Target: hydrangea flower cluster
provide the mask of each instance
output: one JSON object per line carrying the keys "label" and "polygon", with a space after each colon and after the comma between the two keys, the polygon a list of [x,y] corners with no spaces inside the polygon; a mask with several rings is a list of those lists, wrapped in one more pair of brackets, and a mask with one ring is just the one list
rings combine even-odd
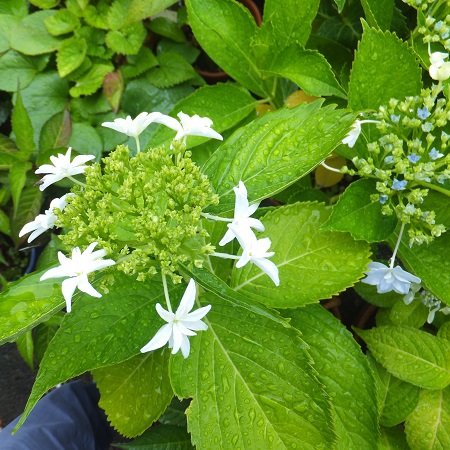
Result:
{"label": "hydrangea flower cluster", "polygon": [[410,240],[410,245],[428,243],[446,231],[444,225],[437,223],[435,212],[422,207],[430,188],[450,196],[450,192],[444,186],[450,176],[449,134],[447,125],[450,117],[450,107],[445,98],[439,98],[442,88],[440,83],[422,91],[420,96],[408,97],[402,101],[391,99],[387,106],[381,106],[375,115],[376,125],[381,135],[378,140],[367,144],[367,158],[354,157],[352,161],[356,169],[343,169],[348,173],[378,180],[375,188],[380,193],[373,196],[373,200],[382,203],[382,213],[386,215],[395,214],[402,223],[409,224],[408,233]]}
{"label": "hydrangea flower cluster", "polygon": [[403,300],[406,305],[410,305],[413,301],[417,300],[430,309],[427,319],[427,323],[431,324],[434,321],[436,312],[440,312],[446,315],[450,314],[450,306],[441,307],[442,301],[429,291],[424,289],[420,291],[420,285],[416,285],[412,286],[411,290],[408,294],[404,296]]}
{"label": "hydrangea flower cluster", "polygon": [[[190,354],[189,336],[196,335],[195,331],[206,330],[207,326],[201,319],[211,310],[209,305],[191,312],[197,297],[195,282],[191,279],[177,309],[174,314],[168,292],[168,277],[174,283],[181,283],[186,277],[182,267],[201,267],[205,258],[210,255],[238,260],[235,267],[239,268],[250,262],[261,268],[279,286],[278,269],[269,259],[275,252],[268,252],[271,243],[269,238],[257,239],[251,227],[263,232],[264,226],[259,220],[249,217],[257,210],[258,204],[250,205],[247,198],[247,190],[242,180],[235,189],[236,199],[235,215],[231,220],[202,212],[207,206],[219,204],[219,197],[213,191],[208,179],[191,159],[191,152],[186,150],[186,138],[192,135],[222,140],[222,136],[211,128],[212,120],[195,115],[191,117],[181,112],[177,115],[180,121],[160,113],[142,113],[134,120],[129,117],[102,124],[136,139],[138,154],[132,158],[127,147],[119,146],[103,160],[103,164],[83,165],[95,157],[91,155],[76,156],[71,162],[71,149],[51,159],[52,163],[40,167],[35,173],[46,173],[41,184],[41,190],[64,178],[69,178],[75,183],[70,194],[52,201],[49,209],[22,228],[21,235],[32,232],[29,241],[55,226],[66,229],[60,238],[64,245],[73,251],[70,259],[61,252],[57,253],[60,265],[45,272],[41,279],[64,278],[62,289],[68,313],[72,307],[72,296],[77,288],[91,296],[101,297],[100,293],[89,283],[88,274],[110,267],[136,277],[137,281],[143,281],[159,273],[162,280],[167,310],[157,303],[156,311],[166,323],[140,351],[144,352],[154,350],[168,344],[174,354],[180,350],[185,358]],[[236,238],[244,249],[241,256],[217,253],[201,223],[205,219],[224,220],[229,222],[229,229],[219,244],[223,245]],[[139,135],[152,122],[163,124],[177,132],[170,147],[163,146],[140,153]],[[81,174],[85,176],[84,183],[73,177]],[[103,283],[111,282],[114,277],[105,277]],[[93,251],[98,244],[100,250]]]}

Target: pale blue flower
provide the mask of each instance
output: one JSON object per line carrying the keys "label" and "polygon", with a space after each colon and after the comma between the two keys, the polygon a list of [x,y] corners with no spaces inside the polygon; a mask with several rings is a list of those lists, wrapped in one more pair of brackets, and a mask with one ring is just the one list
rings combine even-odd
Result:
{"label": "pale blue flower", "polygon": [[444,156],[444,154],[439,152],[436,148],[434,148],[429,152],[429,156],[431,160],[436,160]]}
{"label": "pale blue flower", "polygon": [[391,155],[385,157],[384,162],[387,164],[392,164],[394,161],[394,157]]}
{"label": "pale blue flower", "polygon": [[422,108],[418,108],[417,112],[417,116],[422,120],[423,120],[427,119],[430,115],[431,113],[429,112],[427,107],[426,106]]}
{"label": "pale blue flower", "polygon": [[422,123],[421,127],[424,132],[429,132],[431,131],[433,127],[432,123],[428,122],[427,122],[423,124]]}
{"label": "pale blue flower", "polygon": [[389,197],[385,194],[381,194],[379,200],[381,204],[385,204],[387,201]]}
{"label": "pale blue flower", "polygon": [[398,123],[400,120],[401,116],[399,115],[392,114],[390,117],[392,122],[394,123]]}
{"label": "pale blue flower", "polygon": [[412,163],[414,164],[420,160],[421,158],[421,156],[416,154],[417,153],[413,153],[410,155],[408,155],[407,159]]}
{"label": "pale blue flower", "polygon": [[392,189],[399,191],[403,190],[406,188],[407,182],[406,180],[402,180],[400,181],[396,179],[394,179],[392,185]]}

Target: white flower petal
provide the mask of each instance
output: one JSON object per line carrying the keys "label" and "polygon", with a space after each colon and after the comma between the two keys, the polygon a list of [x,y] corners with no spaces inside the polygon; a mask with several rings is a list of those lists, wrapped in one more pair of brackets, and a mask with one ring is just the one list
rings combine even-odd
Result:
{"label": "white flower petal", "polygon": [[275,285],[278,286],[280,285],[279,275],[279,271],[277,266],[271,261],[267,259],[261,258],[257,258],[252,260],[252,262],[256,265],[271,278]]}
{"label": "white flower petal", "polygon": [[226,233],[220,241],[218,245],[221,246],[223,246],[232,241],[235,237],[235,236],[231,229],[228,229]]}
{"label": "white flower petal", "polygon": [[84,273],[77,278],[79,278],[78,285],[78,289],[87,294],[91,296],[99,298],[103,296],[96,290],[93,287],[89,282],[87,275]]}
{"label": "white flower petal", "polygon": [[172,327],[172,333],[173,345],[172,354],[173,354],[177,353],[180,349],[183,341],[183,335],[180,330],[177,324],[178,323],[174,323]]}
{"label": "white flower petal", "polygon": [[183,319],[193,307],[196,297],[196,287],[194,279],[191,278],[181,300],[178,308],[175,315],[178,320],[183,320]]}
{"label": "white flower petal", "polygon": [[166,311],[158,302],[155,307],[156,307],[157,312],[162,319],[169,323],[171,323],[174,321],[175,315],[173,312]]}
{"label": "white flower petal", "polygon": [[186,322],[186,326],[190,328],[191,328],[191,324],[187,324],[187,322],[194,322],[198,321],[204,317],[211,309],[211,305],[206,305],[208,306],[202,307],[188,314],[183,318],[183,322]]}
{"label": "white flower petal", "polygon": [[184,336],[181,345],[181,350],[182,354],[185,359],[189,356],[190,352],[190,342],[188,338]]}
{"label": "white flower petal", "polygon": [[74,277],[66,279],[62,283],[62,290],[63,296],[66,302],[66,308],[68,313],[72,312],[71,311],[71,303],[72,297],[77,286],[79,281],[79,277]]}
{"label": "white flower petal", "polygon": [[183,336],[195,336],[196,334],[195,332],[185,326],[182,321],[180,321],[176,323],[176,325]]}
{"label": "white flower petal", "polygon": [[169,340],[172,334],[172,324],[165,324],[160,328],[152,339],[144,346],[139,350],[143,353],[155,350],[164,346]]}
{"label": "white flower petal", "polygon": [[161,114],[160,116],[154,117],[152,121],[156,123],[162,124],[178,132],[183,130],[181,125],[176,119],[166,115]]}

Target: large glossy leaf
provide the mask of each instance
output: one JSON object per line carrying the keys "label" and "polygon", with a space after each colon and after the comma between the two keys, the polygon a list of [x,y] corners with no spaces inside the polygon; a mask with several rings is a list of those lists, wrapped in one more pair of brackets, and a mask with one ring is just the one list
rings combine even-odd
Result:
{"label": "large glossy leaf", "polygon": [[422,85],[421,80],[422,71],[413,53],[404,42],[389,32],[384,33],[365,25],[362,39],[359,43],[352,69],[349,87],[349,105],[353,110],[366,109],[376,109],[381,105],[387,103],[390,98],[402,99],[407,96],[419,94]]}
{"label": "large glossy leaf", "polygon": [[369,261],[369,245],[362,241],[356,241],[347,233],[323,231],[319,229],[329,216],[330,211],[321,203],[298,203],[277,208],[261,219],[266,228],[264,233],[258,234],[258,237],[270,237],[272,244],[270,250],[276,253],[271,259],[279,268],[280,286],[275,286],[271,279],[255,265],[249,264],[240,269],[234,268],[232,276],[232,288],[264,304],[279,308],[290,308],[316,302],[324,298],[328,298],[352,285],[363,275]]}
{"label": "large glossy leaf", "polygon": [[173,394],[168,375],[168,367],[170,351],[166,349],[162,351],[157,351],[139,355],[116,365],[95,369],[92,373],[99,389],[101,394],[99,405],[106,413],[110,424],[123,435],[127,437],[133,437],[141,434],[157,420],[172,400]]}
{"label": "large glossy leaf", "polygon": [[[39,399],[51,388],[61,382],[90,370],[119,363],[139,354],[140,348],[147,343],[161,325],[162,321],[157,314],[154,306],[158,302],[165,302],[162,284],[154,279],[148,282],[139,283],[120,273],[115,272],[115,282],[101,298],[94,298],[82,293],[74,303],[72,312],[64,317],[60,328],[51,342],[42,360],[35,384],[23,414],[17,426],[21,426]],[[171,293],[180,289],[171,287]]]}
{"label": "large glossy leaf", "polygon": [[286,310],[283,314],[291,319],[290,324],[301,331],[303,340],[309,345],[308,351],[312,356],[320,380],[330,394],[330,400],[333,412],[334,424],[338,438],[335,448],[345,450],[351,449],[368,450],[375,448],[379,437],[375,383],[371,371],[369,364],[360,347],[351,334],[342,324],[320,305],[311,305],[304,308],[299,308],[295,310]]}
{"label": "large glossy leaf", "polygon": [[417,329],[401,326],[382,326],[367,330],[358,330],[358,334],[364,339],[376,360],[382,364],[392,375],[417,386],[429,389],[440,389],[450,384],[450,342]]}
{"label": "large glossy leaf", "polygon": [[209,178],[212,185],[221,198],[218,207],[211,207],[210,211],[216,213],[234,209],[235,197],[233,189],[242,180],[248,189],[250,201],[258,201],[271,196],[293,183],[309,172],[323,160],[344,138],[355,117],[344,110],[336,110],[331,106],[320,108],[321,103],[319,101],[289,109],[285,108],[272,113],[268,113],[236,131],[208,160],[202,170]]}
{"label": "large glossy leaf", "polygon": [[394,0],[362,0],[361,4],[363,6],[367,21],[371,27],[378,28],[382,30],[389,30],[392,20],[394,12]]}
{"label": "large glossy leaf", "polygon": [[[19,238],[18,237],[20,231],[25,224],[34,220],[37,215],[39,214],[42,202],[43,194],[39,189],[33,186],[30,186],[20,191],[20,198],[18,203],[15,207],[15,213],[11,222],[11,229],[13,238],[17,243],[25,240],[25,237]],[[21,163],[15,167],[21,168]],[[31,163],[27,163],[29,168],[31,167]]]}
{"label": "large glossy leaf", "polygon": [[192,348],[188,360],[176,354],[170,364],[170,374],[175,393],[181,397],[192,397],[193,401],[188,411],[188,428],[191,433],[193,442],[198,448],[240,448],[244,449],[287,448],[311,449],[319,447],[330,448],[334,438],[334,433],[329,425],[331,418],[328,404],[321,387],[310,365],[305,346],[298,333],[283,320],[272,314],[257,307],[238,305],[219,298],[211,294],[206,294],[201,303],[212,303],[212,308],[205,320],[209,328],[191,339]]}
{"label": "large glossy leaf", "polygon": [[15,135],[16,145],[22,153],[28,157],[36,148],[33,138],[33,129],[29,115],[23,103],[20,89],[17,93],[16,99],[12,115],[12,129]]}

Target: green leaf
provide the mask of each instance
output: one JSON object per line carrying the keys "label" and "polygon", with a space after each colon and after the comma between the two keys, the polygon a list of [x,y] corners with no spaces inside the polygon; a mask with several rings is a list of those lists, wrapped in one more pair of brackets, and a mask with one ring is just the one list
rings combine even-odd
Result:
{"label": "green leaf", "polygon": [[279,268],[280,286],[275,286],[271,279],[255,265],[249,264],[240,269],[234,268],[232,275],[232,287],[237,291],[266,305],[281,308],[294,307],[317,302],[322,299],[330,297],[353,285],[363,274],[369,262],[370,251],[368,244],[362,241],[356,241],[348,234],[324,231],[319,228],[329,216],[329,210],[321,203],[298,203],[277,208],[261,218],[266,230],[257,237],[269,237],[272,242],[270,250],[276,253],[270,259]]}
{"label": "green leaf", "polygon": [[414,449],[445,449],[450,447],[450,440],[449,431],[450,423],[450,388],[448,387],[442,390],[424,390],[420,393],[419,400],[417,407],[407,419],[405,423],[405,428],[408,444]]}
{"label": "green leaf", "polygon": [[371,200],[371,196],[377,193],[375,186],[375,180],[369,179],[361,179],[351,183],[340,197],[338,203],[334,206],[329,220],[324,224],[323,228],[327,230],[342,231],[349,231],[355,239],[363,239],[369,242],[377,242],[385,240],[393,233],[397,224],[397,219],[395,215],[387,216],[381,213],[382,206],[380,202]]}
{"label": "green leaf", "polygon": [[76,37],[72,37],[63,41],[59,47],[57,55],[57,66],[59,75],[63,78],[81,66],[86,56],[87,45],[86,40],[82,38],[80,39]]}
{"label": "green leaf", "polygon": [[415,328],[419,328],[423,326],[427,319],[430,310],[420,300],[414,301],[410,304],[406,305],[402,298],[397,301],[393,306],[390,313],[390,318],[393,324],[398,325],[402,325],[411,327]]}
{"label": "green leaf", "polygon": [[308,94],[316,97],[334,95],[342,98],[346,98],[346,94],[337,81],[330,65],[322,54],[314,50],[304,49],[296,45],[291,45],[278,55],[274,60],[268,72],[274,75],[281,76],[287,78],[295,83]]}
{"label": "green leaf", "polygon": [[14,24],[18,23],[20,21],[20,17],[5,14],[1,14],[0,17],[0,54],[5,52],[10,49],[10,31]]}
{"label": "green leaf", "polygon": [[70,88],[69,92],[72,97],[78,97],[82,95],[90,95],[97,91],[102,85],[105,76],[114,70],[114,66],[109,63],[99,63],[97,64],[93,64],[89,71],[78,79],[74,87]]}
{"label": "green leaf", "polygon": [[[234,84],[228,83],[224,84],[216,84],[212,86],[205,86],[195,90],[192,94],[178,102],[172,110],[170,115],[174,117],[180,112],[190,115],[196,114],[202,117],[205,116],[209,117],[213,122],[212,128],[217,132],[221,133],[237,124],[251,113],[255,107],[255,101],[248,91]],[[172,140],[174,136],[174,132],[166,127],[159,127],[156,132],[151,134],[150,140],[146,146],[156,146]],[[205,142],[206,138],[193,137],[189,137],[187,141],[187,147],[190,148]]]}
{"label": "green leaf", "polygon": [[363,7],[367,21],[370,26],[374,28],[378,28],[382,30],[389,30],[392,21],[394,10],[394,0],[362,0],[361,3]]}
{"label": "green leaf", "polygon": [[59,328],[62,317],[58,314],[56,314],[44,323],[40,323],[34,330],[34,349],[36,358],[38,361],[40,363],[51,341]]}
{"label": "green leaf", "polygon": [[375,380],[380,420],[380,424],[390,428],[403,422],[415,408],[419,398],[420,388],[409,383],[403,381],[393,376],[370,356],[369,361],[373,370]]}
{"label": "green leaf", "polygon": [[[18,215],[19,205],[22,209],[23,205],[21,196],[27,179],[26,173],[32,168],[32,164],[30,162],[18,161],[10,168],[9,175],[9,180],[11,192],[13,198],[14,210],[13,209],[15,221]],[[20,215],[26,212],[25,211],[21,211]],[[23,226],[26,222],[22,224]],[[16,237],[14,235],[14,240]]]}
{"label": "green leaf", "polygon": [[220,205],[208,208],[210,213],[225,212],[234,208],[235,198],[233,188],[242,180],[248,189],[250,202],[260,201],[277,193],[304,176],[320,163],[343,139],[355,117],[344,110],[336,110],[331,106],[320,108],[321,102],[317,101],[306,105],[304,104],[290,109],[286,108],[268,113],[236,131],[211,157],[205,164],[202,170],[209,178],[214,189],[220,196]]}
{"label": "green leaf", "polygon": [[334,0],[334,2],[338,7],[338,12],[341,13],[345,5],[346,1],[347,0]]}
{"label": "green leaf", "polygon": [[13,15],[19,17],[25,17],[28,13],[28,6],[26,0],[2,0],[0,3],[0,14],[4,14]]}
{"label": "green leaf", "polygon": [[152,31],[157,34],[168,38],[176,42],[182,43],[186,41],[185,35],[181,30],[176,22],[164,17],[156,17],[148,24],[148,28]]}
{"label": "green leaf", "polygon": [[24,334],[18,337],[16,341],[18,351],[31,370],[34,371],[34,346],[32,334],[31,329]]}
{"label": "green leaf", "polygon": [[197,74],[190,64],[180,55],[176,53],[169,53],[164,53],[157,56],[158,66],[151,69],[146,73],[146,80],[152,84],[159,88],[167,88],[184,82],[197,76]]}
{"label": "green leaf", "polygon": [[28,157],[36,150],[33,135],[33,127],[28,113],[23,103],[20,90],[18,90],[14,107],[12,114],[11,125],[12,123],[12,129],[15,135],[16,145],[22,153]]}
{"label": "green leaf", "polygon": [[173,394],[168,375],[168,368],[170,351],[166,349],[162,351],[157,351],[139,355],[116,365],[95,369],[92,373],[101,395],[99,405],[106,412],[109,423],[124,436],[133,437],[142,434],[152,423],[158,419],[172,400]]}
{"label": "green leaf", "polygon": [[47,121],[57,113],[65,110],[67,101],[68,89],[68,85],[67,81],[60,78],[56,71],[50,71],[40,74],[38,74],[29,86],[21,91],[23,103],[30,116],[34,131],[34,141],[38,143],[42,127]]}
{"label": "green leaf", "polygon": [[114,444],[115,447],[127,450],[155,450],[159,449],[170,450],[193,450],[194,448],[191,443],[191,439],[189,434],[186,429],[177,426],[169,425],[159,425],[156,427],[152,428],[133,441],[125,444]]}
{"label": "green leaf", "polygon": [[[65,315],[60,328],[51,342],[40,366],[36,381],[27,404],[16,429],[21,426],[37,402],[46,392],[57,384],[87,371],[120,363],[138,354],[141,347],[147,343],[161,325],[161,321],[154,307],[157,302],[165,302],[162,284],[154,279],[148,282],[136,282],[123,274],[114,272],[114,285],[108,287],[109,293],[103,293],[103,298],[94,298],[88,295],[78,293],[71,313]],[[53,280],[52,284],[58,286],[58,293],[61,285]],[[179,291],[171,286],[169,292]]]}
{"label": "green leaf", "polygon": [[48,31],[52,36],[57,36],[69,33],[80,27],[80,21],[77,16],[67,9],[60,9],[62,10],[57,10],[55,14],[45,20],[45,24]]}
{"label": "green leaf", "polygon": [[128,15],[125,23],[129,24],[135,22],[140,21],[156,14],[166,9],[170,6],[177,2],[174,0],[153,0],[150,2],[147,0],[131,0],[131,3],[128,9]]}
{"label": "green leaf", "polygon": [[110,6],[108,0],[98,0],[95,6],[91,4],[85,7],[83,11],[83,17],[89,26],[102,29],[108,30],[109,28],[107,17]]}
{"label": "green leaf", "polygon": [[188,399],[179,400],[177,397],[174,397],[170,405],[166,409],[163,415],[158,420],[160,424],[171,425],[179,427],[186,428],[187,424],[187,419],[185,413],[190,404],[190,400]]}
{"label": "green leaf", "polygon": [[146,31],[144,26],[140,21],[126,26],[118,30],[109,31],[106,36],[106,43],[110,49],[117,53],[128,55],[134,55],[138,53],[144,41],[146,35]]}
{"label": "green leaf", "polygon": [[372,286],[365,283],[360,282],[355,284],[354,288],[358,295],[368,302],[376,306],[383,308],[391,308],[397,301],[402,300],[404,296],[393,291],[386,293],[382,294],[378,294],[376,286]]}
{"label": "green leaf", "polygon": [[127,55],[127,64],[121,68],[123,74],[125,78],[134,78],[140,75],[153,67],[158,66],[158,60],[149,48],[143,46],[137,55]]}
{"label": "green leaf", "polygon": [[[359,345],[348,330],[331,314],[320,305],[311,305],[304,308],[282,312],[285,316],[291,318],[290,324],[301,331],[302,338],[309,346],[308,351],[313,359],[315,367],[319,374],[319,378],[329,393],[333,412],[334,424],[338,439],[336,449],[374,449],[379,436],[375,385],[370,366]],[[358,398],[358,402],[353,401]]]}
{"label": "green leaf", "polygon": [[103,92],[107,100],[114,112],[117,112],[120,106],[124,89],[124,82],[121,71],[116,71],[110,73],[106,75],[103,84]]}
{"label": "green leaf", "polygon": [[60,38],[51,35],[48,31],[45,25],[45,21],[57,12],[54,10],[44,10],[35,12],[25,17],[12,28],[11,33],[11,47],[17,51],[29,55],[38,55],[55,51],[58,47],[60,43]]}
{"label": "green leaf", "polygon": [[67,109],[60,112],[51,117],[43,126],[39,142],[39,150],[42,152],[46,150],[68,146],[69,141],[72,131],[72,123],[70,113]]}
{"label": "green leaf", "polygon": [[381,427],[381,439],[377,450],[404,450],[408,449],[408,445],[406,439],[405,432],[401,429],[396,427],[390,428]]}
{"label": "green leaf", "polygon": [[262,97],[267,97],[271,93],[264,87],[262,74],[256,63],[252,50],[253,39],[258,30],[254,20],[247,9],[237,2],[230,0],[186,0],[189,22],[196,38],[205,52],[229,75],[249,90]]}
{"label": "green leaf", "polygon": [[72,130],[67,146],[71,146],[76,151],[80,154],[92,155],[96,155],[96,161],[99,162],[102,156],[103,146],[102,140],[96,130],[90,125],[83,123],[73,123]]}
{"label": "green leaf", "polygon": [[10,220],[8,215],[6,215],[4,211],[0,209],[0,233],[6,234],[6,235],[10,236],[11,234]]}
{"label": "green leaf", "polygon": [[13,50],[10,50],[0,56],[0,89],[9,92],[15,92],[18,88],[25,89],[33,80],[38,72],[42,71],[48,63],[48,55],[36,56],[25,56]]}
{"label": "green leaf", "polygon": [[38,7],[42,9],[48,9],[53,8],[58,5],[60,0],[29,0],[31,4]]}
{"label": "green leaf", "polygon": [[11,283],[7,286],[5,291],[0,294],[0,344],[13,341],[26,332],[47,319],[58,311],[63,307],[64,303],[59,285],[55,284],[55,280],[38,281],[45,271],[42,271],[22,277],[19,281]]}
{"label": "green leaf", "polygon": [[202,304],[212,304],[212,309],[204,320],[208,325],[208,330],[200,332],[191,342],[191,353],[188,359],[175,355],[171,361],[170,374],[173,387],[179,397],[192,397],[193,401],[188,410],[188,428],[191,433],[193,444],[199,448],[299,448],[303,449],[320,447],[329,448],[334,439],[334,434],[329,424],[331,419],[329,407],[315,373],[310,366],[304,343],[297,332],[284,321],[271,313],[255,307],[239,305],[221,299],[211,294],[203,296]]}
{"label": "green leaf", "polygon": [[401,326],[382,326],[368,330],[358,330],[358,334],[365,340],[369,349],[377,360],[393,375],[414,385],[428,389],[440,389],[450,384],[450,342],[421,331],[412,328]]}
{"label": "green leaf", "polygon": [[369,27],[364,23],[364,31],[362,39],[359,43],[352,69],[349,87],[349,105],[353,110],[368,109],[377,109],[381,105],[386,103],[392,98],[402,99],[407,96],[420,95],[422,71],[413,53],[406,44],[394,35],[388,32],[382,32]]}
{"label": "green leaf", "polygon": [[[14,189],[20,193],[20,199],[14,206],[15,213],[11,222],[11,230],[13,239],[17,240],[19,232],[26,223],[33,221],[38,214],[39,214],[42,202],[42,193],[38,188],[31,186],[19,191],[18,186]],[[18,184],[23,182],[23,174],[17,173],[18,180],[14,182]],[[24,170],[24,168],[19,165],[19,170]],[[26,167],[31,168],[31,164],[28,163]],[[24,242],[25,237],[20,239]],[[10,190],[14,193],[12,186]]]}

